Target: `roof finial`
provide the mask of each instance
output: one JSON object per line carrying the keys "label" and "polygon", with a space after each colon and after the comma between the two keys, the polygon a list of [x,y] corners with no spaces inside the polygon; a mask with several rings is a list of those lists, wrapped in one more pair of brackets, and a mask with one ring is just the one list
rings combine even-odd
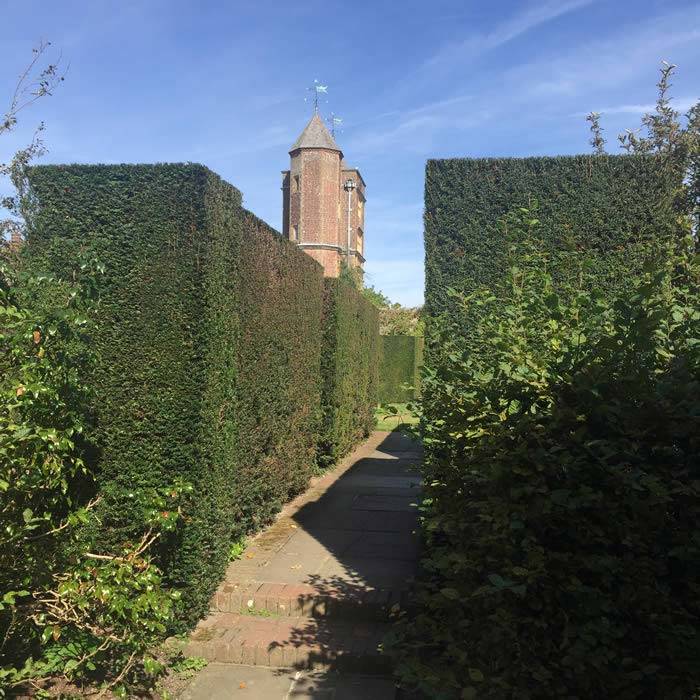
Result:
{"label": "roof finial", "polygon": [[319,97],[320,94],[327,94],[328,85],[321,85],[316,78],[312,86],[307,88],[307,91],[314,91],[313,101],[314,99],[314,113],[318,113],[318,109]]}
{"label": "roof finial", "polygon": [[336,130],[342,123],[343,119],[339,117],[334,113],[332,111],[330,116],[327,120],[331,128],[331,134],[335,139],[336,134]]}

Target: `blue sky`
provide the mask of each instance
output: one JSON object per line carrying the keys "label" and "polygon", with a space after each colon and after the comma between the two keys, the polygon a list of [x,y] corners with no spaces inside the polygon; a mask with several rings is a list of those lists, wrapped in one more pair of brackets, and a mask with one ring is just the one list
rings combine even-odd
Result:
{"label": "blue sky", "polygon": [[0,144],[0,160],[24,140],[38,121],[45,120],[49,162],[137,162],[192,161],[204,163],[243,191],[246,206],[276,227],[281,227],[280,171],[288,166],[288,150],[310,116],[305,89],[316,78],[330,87],[322,112],[334,111],[345,119],[337,139],[349,163],[360,168],[367,183],[366,234],[367,280],[396,301],[412,306],[423,302],[422,204],[424,165],[429,157],[560,154],[589,151],[585,112],[603,111],[603,123],[611,142],[622,128],[638,126],[641,113],[654,101],[658,62],[664,58],[680,66],[673,90],[680,108],[700,97],[700,3],[696,0],[550,0],[536,1],[392,0],[248,2],[229,0],[105,0],[49,2],[0,0],[0,99],[7,102],[16,77],[39,38],[49,39],[70,66],[66,80],[54,96],[24,113],[24,127]]}

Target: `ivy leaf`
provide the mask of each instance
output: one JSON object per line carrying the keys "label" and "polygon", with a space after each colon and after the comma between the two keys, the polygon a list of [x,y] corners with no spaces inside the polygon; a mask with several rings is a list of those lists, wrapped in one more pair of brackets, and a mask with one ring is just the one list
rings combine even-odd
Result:
{"label": "ivy leaf", "polygon": [[447,587],[440,590],[441,594],[445,597],[452,600],[456,600],[460,598],[460,594],[456,589]]}

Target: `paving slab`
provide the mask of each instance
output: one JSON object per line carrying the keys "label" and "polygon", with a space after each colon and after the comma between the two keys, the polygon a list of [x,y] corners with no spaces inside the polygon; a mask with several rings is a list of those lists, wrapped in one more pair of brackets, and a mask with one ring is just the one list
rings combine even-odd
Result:
{"label": "paving slab", "polygon": [[256,665],[270,667],[291,667],[299,670],[316,669],[364,671],[370,673],[384,673],[390,668],[390,659],[381,653],[381,643],[388,630],[388,623],[371,620],[354,620],[334,618],[260,616],[256,614],[219,612],[210,616],[206,626],[200,625],[191,636],[185,648],[185,654],[223,663]]}
{"label": "paving slab", "polygon": [[309,531],[317,532],[321,537],[327,523],[332,522],[337,529],[352,530],[362,532],[411,532],[416,529],[418,521],[418,512],[392,511],[386,510],[382,511],[358,510],[348,509],[334,513],[333,519],[329,520],[328,515],[321,511],[310,511],[300,516],[300,523]]}
{"label": "paving slab", "polygon": [[403,489],[410,491],[417,488],[420,484],[420,480],[416,477],[409,475],[403,475],[387,474],[377,475],[362,473],[357,473],[345,477],[337,487],[348,490],[360,489],[373,491],[380,488]]}
{"label": "paving slab", "polygon": [[371,459],[395,461],[400,460],[414,464],[420,463],[423,453],[417,450],[401,451],[390,451],[379,449],[367,453],[367,459]]}
{"label": "paving slab", "polygon": [[355,675],[338,674],[325,672],[306,672],[283,669],[212,663],[200,672],[192,684],[181,696],[181,700],[228,700],[233,697],[242,700],[287,700],[309,698],[320,700],[394,700],[396,693],[394,685],[390,679]]}

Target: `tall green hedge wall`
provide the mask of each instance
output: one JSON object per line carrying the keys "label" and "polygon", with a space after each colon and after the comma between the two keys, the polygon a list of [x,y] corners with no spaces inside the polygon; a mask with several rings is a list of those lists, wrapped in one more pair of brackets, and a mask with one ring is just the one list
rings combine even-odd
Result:
{"label": "tall green hedge wall", "polygon": [[98,462],[105,538],[116,540],[129,535],[132,504],[129,494],[141,487],[161,487],[179,476],[194,484],[194,496],[182,530],[162,550],[159,556],[169,582],[183,589],[180,624],[190,624],[206,611],[210,596],[223,574],[231,541],[267,521],[290,495],[303,488],[314,468],[321,415],[320,410],[323,283],[321,268],[312,259],[241,207],[241,193],[204,167],[190,164],[40,167],[31,172],[31,182],[38,205],[27,248],[27,261],[35,270],[69,268],[79,251],[94,255],[105,265],[96,340],[100,361],[95,379],[96,440],[101,452]]}
{"label": "tall green hedge wall", "polygon": [[[379,402],[384,403],[403,403],[416,399],[420,392],[420,370],[423,360],[423,337],[402,335],[386,335],[380,337],[382,349],[379,377]],[[404,389],[403,385],[412,386],[411,390]]]}
{"label": "tall green hedge wall", "polygon": [[357,441],[368,435],[375,425],[375,410],[377,401],[378,375],[380,356],[378,311],[357,289],[351,280],[342,278],[324,280],[325,299],[323,323],[324,329],[324,343],[322,357],[323,385],[322,389],[323,423],[319,451],[320,464],[330,463],[347,453]]}
{"label": "tall green hedge wall", "polygon": [[448,288],[468,291],[482,284],[491,285],[504,269],[506,248],[504,232],[499,221],[516,207],[530,207],[537,202],[536,218],[540,220],[540,233],[552,251],[572,248],[593,253],[595,273],[608,288],[624,285],[630,265],[639,265],[639,244],[670,229],[675,219],[665,194],[669,186],[660,174],[653,156],[624,155],[620,156],[584,156],[429,160],[426,169],[425,194],[426,307],[430,315],[449,309]]}

